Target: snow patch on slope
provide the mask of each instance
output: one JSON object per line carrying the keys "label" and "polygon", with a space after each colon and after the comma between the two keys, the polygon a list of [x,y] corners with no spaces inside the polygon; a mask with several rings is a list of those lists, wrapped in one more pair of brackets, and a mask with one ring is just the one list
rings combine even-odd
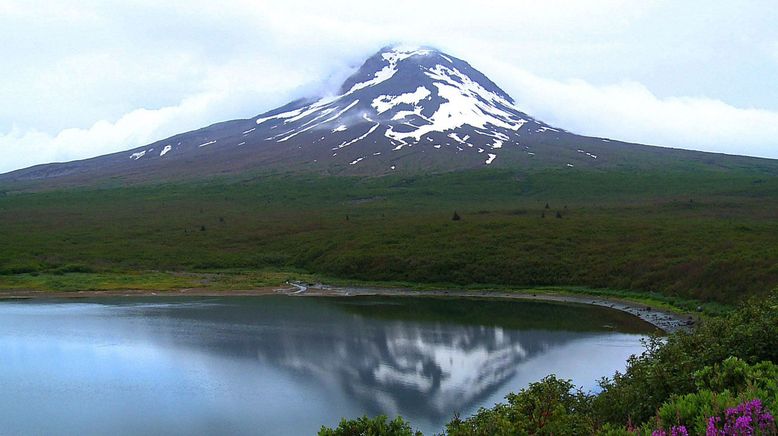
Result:
{"label": "snow patch on slope", "polygon": [[[303,129],[292,130],[291,132],[286,132],[291,134],[277,141],[278,142],[284,142],[293,137],[320,125],[327,123],[334,120],[338,118],[350,109],[354,107],[360,101],[357,99],[333,116],[324,120],[324,121],[315,124],[311,124]],[[316,120],[322,116],[329,114],[329,112],[326,112],[319,117],[318,117],[311,121]]]}
{"label": "snow patch on slope", "polygon": [[399,104],[416,104],[425,98],[427,98],[431,93],[425,86],[419,86],[413,93],[407,93],[396,96],[382,95],[374,99],[371,104],[373,108],[375,108],[378,114],[380,114],[390,109]]}
{"label": "snow patch on slope", "polygon": [[332,150],[343,148],[355,143],[364,139],[371,134],[379,127],[380,127],[380,123],[377,123],[371,127],[366,133],[360,136],[349,141],[345,141],[335,148]]}

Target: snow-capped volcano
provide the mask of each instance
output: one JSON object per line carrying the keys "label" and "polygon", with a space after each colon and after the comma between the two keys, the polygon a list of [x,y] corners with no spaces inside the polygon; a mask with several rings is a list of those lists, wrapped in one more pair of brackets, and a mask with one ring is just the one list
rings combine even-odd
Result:
{"label": "snow-capped volcano", "polygon": [[521,147],[522,138],[542,132],[556,130],[531,118],[515,107],[513,99],[489,79],[465,62],[432,49],[420,48],[386,48],[368,59],[358,71],[343,83],[339,95],[312,101],[301,102],[294,106],[272,111],[257,118],[257,134],[269,133],[263,140],[281,143],[293,141],[299,145],[313,146],[319,143],[328,143],[333,158],[348,151],[349,165],[357,165],[367,159],[413,147],[479,154],[484,166],[493,163],[505,147]]}
{"label": "snow-capped volcano", "polygon": [[343,83],[335,95],[322,98],[301,99],[253,118],[229,121],[181,134],[135,149],[76,162],[42,165],[1,175],[0,182],[43,179],[69,180],[77,184],[103,179],[164,179],[250,171],[312,171],[327,174],[379,175],[395,172],[412,173],[495,167],[566,169],[588,167],[657,165],[680,160],[710,161],[709,156],[703,153],[651,147],[577,135],[545,124],[522,112],[512,98],[484,75],[464,61],[431,48],[388,47],[368,58],[360,68]]}

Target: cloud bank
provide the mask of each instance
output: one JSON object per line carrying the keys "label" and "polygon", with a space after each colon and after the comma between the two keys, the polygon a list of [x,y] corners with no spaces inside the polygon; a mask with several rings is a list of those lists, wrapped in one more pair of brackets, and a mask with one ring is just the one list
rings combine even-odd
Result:
{"label": "cloud bank", "polygon": [[631,142],[732,154],[745,154],[759,157],[778,158],[778,111],[738,108],[715,99],[696,97],[658,97],[642,84],[628,81],[615,84],[597,86],[582,80],[559,81],[541,78],[522,70],[505,66],[503,71],[513,77],[506,88],[524,110],[547,122],[585,135],[612,138]]}

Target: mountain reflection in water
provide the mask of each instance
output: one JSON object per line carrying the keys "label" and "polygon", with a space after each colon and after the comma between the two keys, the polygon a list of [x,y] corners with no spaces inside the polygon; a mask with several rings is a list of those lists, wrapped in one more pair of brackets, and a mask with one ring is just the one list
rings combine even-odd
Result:
{"label": "mountain reflection in water", "polygon": [[[253,403],[243,411],[232,406],[209,404],[212,413],[227,421],[246,420],[249,425],[232,427],[231,433],[265,428],[268,432],[296,424],[302,433],[314,433],[321,424],[333,424],[342,416],[398,414],[420,421],[413,423],[436,430],[456,412],[470,413],[481,406],[489,406],[510,391],[518,390],[526,369],[541,362],[541,368],[572,368],[580,362],[596,377],[610,375],[613,368],[623,368],[626,351],[638,351],[640,334],[650,327],[629,316],[607,309],[546,303],[402,298],[321,299],[278,297],[254,298],[115,300],[84,304],[2,303],[0,311],[0,357],[17,352],[38,340],[41,350],[66,343],[100,342],[161,353],[184,372],[194,364],[207,375],[209,396],[245,391],[252,380],[266,384],[271,372],[287,398],[267,396],[267,392],[246,392],[240,401]],[[292,420],[261,412],[272,404],[299,418]],[[98,363],[81,358],[73,366],[89,371]],[[195,418],[187,433],[205,432]],[[561,351],[577,355],[558,356],[547,362],[542,357]],[[181,399],[183,407],[201,401],[196,397]],[[608,362],[613,357],[602,348],[613,349],[622,361]],[[319,408],[313,398],[319,397],[333,403]],[[19,381],[0,376],[0,382],[12,386]],[[148,397],[146,407],[153,407],[154,399]],[[141,383],[137,388],[141,395],[146,387]],[[281,419],[275,428],[268,422]],[[22,361],[14,370],[23,372]],[[298,413],[301,406],[306,407],[306,414]],[[241,370],[226,369],[236,364]],[[161,424],[153,430],[165,430]],[[593,380],[576,380],[592,384]]]}

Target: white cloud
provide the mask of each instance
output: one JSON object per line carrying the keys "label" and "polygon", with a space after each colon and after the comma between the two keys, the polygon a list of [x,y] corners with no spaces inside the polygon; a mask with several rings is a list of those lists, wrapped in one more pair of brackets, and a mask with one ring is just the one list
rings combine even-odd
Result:
{"label": "white cloud", "polygon": [[72,128],[63,130],[54,136],[35,130],[23,132],[13,128],[8,134],[0,136],[0,171],[47,162],[66,161],[104,154],[151,142],[156,139],[177,133],[177,129],[184,127],[197,128],[192,123],[202,119],[209,107],[217,97],[205,95],[187,99],[179,105],[155,110],[138,109],[123,116],[115,122],[100,121],[86,129]]}
{"label": "white cloud", "polygon": [[511,66],[491,66],[503,80],[504,87],[517,101],[519,107],[543,120],[580,134],[613,138],[633,142],[735,154],[748,154],[754,156],[778,158],[778,112],[746,108],[738,108],[715,99],[695,97],[675,97],[659,98],[642,84],[631,82],[596,86],[581,80],[560,81],[542,78]]}
{"label": "white cloud", "polygon": [[[87,158],[137,147],[180,133],[229,119],[252,117],[263,111],[261,107],[271,108],[286,103],[277,93],[279,88],[291,94],[308,92],[319,87],[310,83],[304,75],[287,72],[283,75],[270,65],[261,65],[262,61],[238,60],[208,72],[203,82],[209,90],[184,99],[177,104],[154,109],[135,109],[119,117],[115,121],[100,120],[85,128],[67,128],[52,134],[36,129],[21,129],[14,126],[8,133],[0,134],[0,173],[41,163],[66,161]],[[258,77],[254,71],[263,70],[272,73],[266,77]],[[257,110],[257,102],[263,102]]]}

